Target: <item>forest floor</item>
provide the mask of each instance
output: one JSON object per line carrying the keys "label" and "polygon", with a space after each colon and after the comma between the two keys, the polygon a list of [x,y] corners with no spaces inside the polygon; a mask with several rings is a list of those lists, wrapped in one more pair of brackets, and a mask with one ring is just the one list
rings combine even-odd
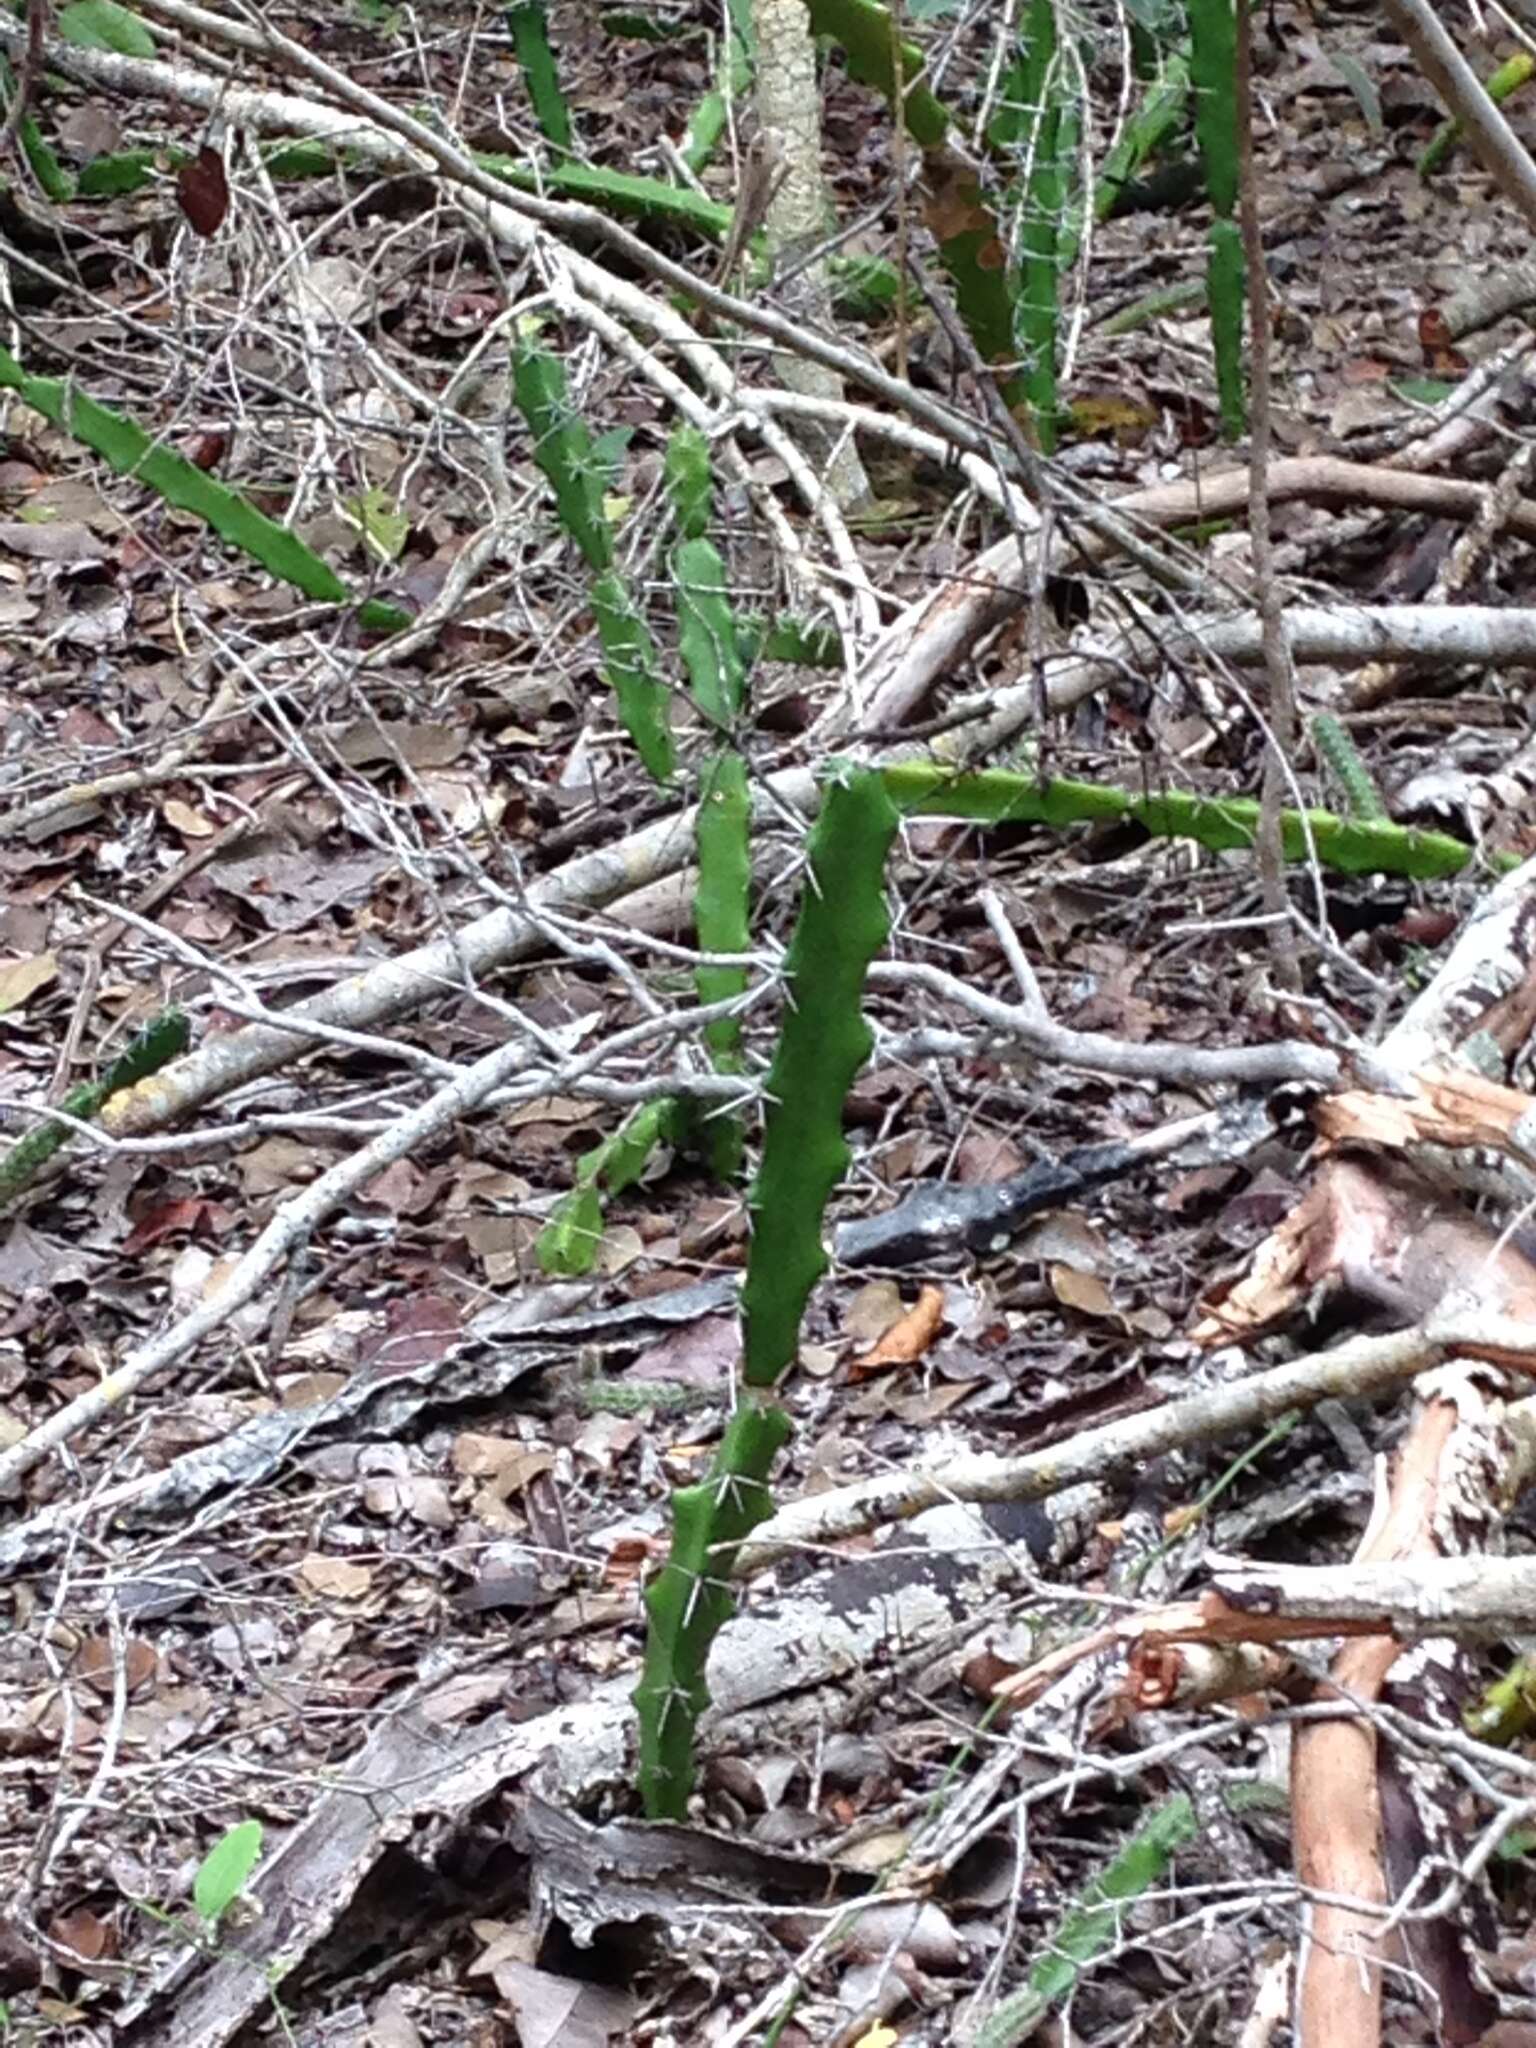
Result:
{"label": "forest floor", "polygon": [[[688,1000],[688,922],[653,894],[644,911],[548,919],[538,950],[353,1037],[313,1043],[169,1129],[111,1145],[80,1140],[0,1218],[0,1458],[204,1302],[290,1202],[469,1063],[521,1031],[538,1082],[442,1126],[294,1237],[286,1268],[199,1344],[8,1481],[0,1505],[0,2042],[371,2046],[950,2042],[1030,1977],[1125,1841],[1182,1795],[1195,1818],[1164,1878],[1143,1881],[1049,2038],[1103,2044],[1288,2040],[1275,1988],[1298,1936],[1284,1692],[1112,1713],[1084,1695],[1012,1733],[993,1686],[1100,1618],[1198,1592],[1217,1557],[1307,1566],[1350,1559],[1371,1517],[1376,1461],[1403,1440],[1409,1397],[1336,1402],[1098,1475],[1055,1509],[974,1508],[967,1538],[866,1531],[805,1544],[744,1579],[739,1624],[798,1628],[820,1691],[715,1727],[689,1831],[642,1834],[630,1751],[594,1758],[639,1670],[645,1581],[666,1555],[669,1492],[704,1469],[731,1403],[745,1192],[666,1150],[607,1204],[593,1273],[546,1274],[538,1234],[638,1083],[707,1071],[695,1036],[673,1030],[582,1066],[582,1054]],[[496,249],[441,183],[357,165],[305,182],[273,179],[234,129],[228,217],[202,237],[169,168],[127,195],[50,202],[8,160],[0,223],[21,360],[141,423],[291,524],[354,585],[428,613],[478,534],[494,537],[451,613],[404,656],[292,592],[15,399],[0,421],[0,1128],[17,1136],[173,1002],[205,1044],[506,905],[668,811],[612,716],[583,571],[507,399],[507,309],[536,302],[593,432],[613,431],[613,496],[664,651],[672,633],[651,542],[672,415],[634,363],[561,314],[555,266]],[[1241,1348],[1196,1342],[1194,1327],[1307,1194],[1318,1159],[1306,1092],[1200,1084],[1181,1068],[1195,1052],[1293,1039],[1374,1045],[1432,979],[1493,881],[1485,859],[1440,881],[1293,869],[1302,1001],[1284,1006],[1255,861],[1128,825],[983,827],[928,819],[905,827],[890,869],[891,956],[1018,1004],[1010,925],[1054,1023],[1167,1055],[1155,1079],[1003,1053],[930,987],[877,977],[868,995],[876,1046],[848,1105],[853,1164],[828,1225],[883,1212],[925,1181],[982,1191],[1094,1146],[1147,1145],[969,1254],[951,1243],[865,1271],[839,1257],[811,1301],[775,1498],[790,1503],[984,1451],[1023,1457],[1395,1319],[1389,1287],[1309,1303]],[[1461,329],[1446,310],[1521,257],[1529,237],[1464,151],[1428,181],[1414,167],[1440,110],[1372,9],[1282,7],[1256,22],[1257,192],[1274,295],[1274,458],[1388,463],[1480,365],[1501,363],[1491,435],[1438,470],[1492,486],[1536,433],[1518,312]],[[1202,277],[1208,212],[1197,203],[1112,220],[1080,273],[1059,473],[1105,502],[1228,469],[1201,306],[1106,331],[1144,293]],[[1301,669],[1302,706],[1343,719],[1393,820],[1478,840],[1484,855],[1536,853],[1530,670],[1394,669],[1366,702],[1357,666]],[[1010,764],[1132,789],[1257,794],[1264,770],[1259,680],[1183,657],[1124,672],[1048,722]],[[274,24],[402,112],[430,106],[466,145],[527,155],[540,145],[501,12],[329,4]],[[705,5],[679,4],[654,42],[587,6],[551,9],[562,82],[588,162],[655,175],[711,76]],[[1308,604],[1415,602],[1434,594],[1466,512],[1384,505],[1339,487],[1275,502],[1277,571]],[[851,530],[885,626],[1008,531],[953,470],[868,441],[875,509]],[[805,607],[761,508],[774,500],[831,589],[839,577],[779,458],[746,435],[717,536],[749,608]],[[899,226],[886,115],[828,56],[826,159],[848,253],[892,251]],[[206,140],[202,111],[50,74],[35,112],[64,164]],[[743,745],[754,777],[817,761],[847,674],[773,663],[757,679]],[[842,1663],[806,1649],[846,1606],[872,1609],[960,1542],[949,1606]],[[919,301],[901,347],[888,317],[842,332],[980,422],[987,412]],[[804,871],[804,820],[788,805],[754,843],[758,947],[788,942]],[[1145,570],[1116,561],[1053,584],[1055,651],[1108,638]],[[1455,603],[1536,606],[1531,540],[1495,529],[1459,571]],[[250,86],[326,91],[168,12],[161,54]],[[1017,625],[985,638],[914,714],[1030,679],[1031,642]],[[249,1898],[199,1924],[193,1885],[215,1843],[253,1819],[264,1835]],[[953,104],[975,104],[994,26],[948,11],[927,20]],[[1482,1950],[1524,1942],[1535,1900],[1514,1848],[1483,1873]],[[1191,519],[1181,537],[1242,605],[1252,558],[1245,518]],[[413,1764],[431,1791],[391,1809],[377,1777],[410,1727]],[[1387,2039],[1433,2039],[1404,1970],[1389,1982]],[[489,328],[483,384],[458,421],[437,399]],[[1122,79],[1107,24],[1088,76],[1105,133]],[[570,1730],[567,1755],[484,1765],[545,1725]],[[1343,805],[1309,742],[1291,765],[1307,804]],[[747,1063],[761,1076],[777,1009],[747,1011]],[[1481,76],[1504,53],[1445,10]],[[643,225],[655,245],[704,272],[711,250]],[[773,379],[769,353],[735,336],[743,383]],[[367,1825],[332,1825],[360,1771]],[[958,1054],[923,1056],[920,1031],[962,1033]],[[406,522],[385,562],[362,529]],[[1184,1151],[1153,1135],[1205,1118]],[[704,184],[732,199],[728,151]]]}

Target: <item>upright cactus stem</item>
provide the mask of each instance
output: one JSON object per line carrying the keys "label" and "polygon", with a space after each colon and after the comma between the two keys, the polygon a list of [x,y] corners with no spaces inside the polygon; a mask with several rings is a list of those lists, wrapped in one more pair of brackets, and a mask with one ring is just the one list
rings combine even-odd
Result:
{"label": "upright cactus stem", "polygon": [[1239,128],[1237,90],[1237,36],[1234,0],[1190,0],[1191,80],[1195,95],[1195,129],[1207,190],[1215,217],[1209,235],[1208,292],[1223,431],[1236,440],[1245,429],[1246,413],[1242,341],[1245,298],[1245,271],[1241,236],[1235,219],[1239,181]]}
{"label": "upright cactus stem", "polygon": [[765,1398],[794,1361],[806,1302],[827,1261],[820,1238],[826,1202],[849,1160],[841,1123],[846,1093],[872,1042],[860,1010],[868,963],[887,937],[883,868],[900,817],[877,772],[839,769],[809,841],[809,866],[797,926],[786,960],[785,1014],[767,1086],[771,1106],[752,1201],[754,1227],[743,1294],[745,1386],[708,1478],[673,1495],[674,1531],[670,1560],[646,1596],[649,1624],[643,1674],[634,1696],[640,1725],[640,1790],[651,1817],[682,1818],[693,1786],[695,1725],[707,1702],[706,1657],[716,1632],[733,1610],[728,1584],[739,1543],[772,1509],[768,1475],[792,1427],[785,1412]]}

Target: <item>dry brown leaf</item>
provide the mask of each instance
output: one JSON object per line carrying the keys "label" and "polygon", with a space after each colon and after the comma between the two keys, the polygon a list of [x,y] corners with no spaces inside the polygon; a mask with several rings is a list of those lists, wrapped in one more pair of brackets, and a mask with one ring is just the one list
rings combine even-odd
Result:
{"label": "dry brown leaf", "polygon": [[635,2006],[632,1993],[563,1977],[508,1959],[490,1970],[499,1993],[511,2008],[522,2048],[585,2048],[606,2048],[609,2042],[628,2037]]}
{"label": "dry brown leaf", "polygon": [[1055,1263],[1048,1268],[1051,1288],[1058,1302],[1083,1314],[1101,1318],[1117,1318],[1119,1313],[1107,1286],[1097,1275],[1065,1264]]}
{"label": "dry brown leaf", "polygon": [[328,1155],[319,1153],[312,1143],[278,1133],[265,1139],[240,1157],[238,1168],[245,1191],[249,1196],[284,1191],[296,1182],[309,1182],[329,1163]]}
{"label": "dry brown leaf", "polygon": [[315,1371],[300,1374],[282,1383],[280,1405],[286,1411],[300,1410],[320,1405],[336,1396],[348,1383],[348,1375],[336,1372]]}
{"label": "dry brown leaf", "polygon": [[57,975],[57,962],[53,953],[49,952],[0,962],[0,1015],[23,1006],[33,994],[53,981]]}
{"label": "dry brown leaf", "polygon": [[888,1398],[885,1405],[886,1412],[914,1426],[923,1426],[937,1421],[976,1392],[985,1382],[980,1379],[935,1385],[917,1394]]}
{"label": "dry brown leaf", "polygon": [[1112,1255],[1102,1235],[1091,1222],[1072,1211],[1060,1210],[1048,1212],[1030,1221],[1016,1239],[1015,1250],[1020,1258],[1043,1263],[1060,1262],[1083,1272],[1099,1273],[1110,1270]]}
{"label": "dry brown leaf", "polygon": [[206,816],[192,806],[174,797],[166,800],[162,806],[162,815],[167,823],[174,830],[189,838],[206,838],[214,835],[217,828]]}
{"label": "dry brown leaf", "polygon": [[852,1342],[868,1346],[877,1344],[905,1313],[899,1286],[893,1279],[868,1281],[856,1291],[844,1311],[842,1319],[843,1335]]}
{"label": "dry brown leaf", "polygon": [[372,1588],[373,1574],[370,1567],[348,1560],[312,1553],[303,1559],[298,1569],[298,1577],[309,1590],[335,1598],[352,1599],[364,1597]]}
{"label": "dry brown leaf", "polygon": [[952,1179],[963,1185],[991,1185],[1016,1175],[1024,1170],[1026,1162],[1018,1149],[1006,1135],[998,1133],[971,1133],[961,1139],[955,1150]]}
{"label": "dry brown leaf", "polygon": [[433,1725],[445,1726],[463,1721],[500,1698],[506,1687],[506,1675],[494,1671],[458,1673],[436,1688],[423,1700],[419,1710],[424,1720]]}
{"label": "dry brown leaf", "polygon": [[112,1925],[87,1908],[79,1907],[55,1917],[49,1925],[50,1939],[87,1962],[95,1962],[116,1953],[117,1943]]}
{"label": "dry brown leaf", "polygon": [[932,1285],[922,1287],[917,1304],[892,1326],[870,1352],[853,1363],[851,1370],[854,1379],[890,1366],[912,1363],[924,1356],[938,1334],[944,1320],[944,1291]]}
{"label": "dry brown leaf", "polygon": [[480,1478],[494,1476],[523,1448],[515,1439],[477,1432],[463,1432],[455,1438],[451,1455],[454,1470],[462,1476]]}
{"label": "dry brown leaf", "polygon": [[[81,1646],[76,1666],[77,1675],[103,1697],[112,1695],[116,1684],[116,1654],[110,1636],[104,1634],[88,1638]],[[123,1644],[124,1683],[130,1697],[151,1684],[158,1672],[159,1660],[153,1645],[141,1637],[128,1637]]]}
{"label": "dry brown leaf", "polygon": [[575,1125],[595,1122],[597,1114],[592,1103],[581,1099],[556,1096],[537,1098],[508,1111],[502,1119],[503,1128],[518,1129],[538,1124]]}

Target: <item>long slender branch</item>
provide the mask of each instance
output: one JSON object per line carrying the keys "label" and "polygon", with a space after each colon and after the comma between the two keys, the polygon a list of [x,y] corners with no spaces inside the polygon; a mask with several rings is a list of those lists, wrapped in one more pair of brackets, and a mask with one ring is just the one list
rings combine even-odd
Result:
{"label": "long slender branch", "polygon": [[760,1528],[740,1553],[739,1569],[747,1573],[809,1546],[821,1546],[912,1515],[943,1501],[1037,1501],[1076,1483],[1144,1465],[1174,1450],[1253,1430],[1289,1412],[1330,1398],[1357,1399],[1388,1392],[1455,1351],[1524,1361],[1536,1373],[1536,1326],[1506,1317],[1479,1314],[1462,1302],[1447,1302],[1423,1323],[1386,1336],[1364,1336],[1255,1375],[1092,1429],[1043,1451],[1012,1458],[985,1453],[942,1458],[788,1504]]}
{"label": "long slender branch", "polygon": [[[607,847],[581,857],[529,887],[522,907],[497,908],[454,933],[346,979],[287,1013],[292,1022],[309,1017],[344,1028],[365,1029],[463,987],[465,972],[477,976],[526,956],[542,941],[541,912],[566,913],[605,907],[679,870],[691,857],[696,812],[688,806]],[[1338,662],[1382,657],[1536,666],[1536,613],[1460,606],[1432,616],[1411,605],[1344,609],[1296,608],[1287,615],[1292,644],[1299,660]],[[256,1026],[212,1040],[143,1085],[110,1121],[110,1127],[132,1135],[164,1127],[224,1092],[282,1066],[294,1051],[292,1032]],[[949,762],[983,759],[1035,719],[1040,695],[1032,681],[977,699],[974,718],[937,745],[927,756]],[[1070,708],[1137,659],[1141,650],[1128,639],[1095,656],[1073,657],[1046,672],[1046,698],[1050,709]],[[1252,662],[1262,656],[1257,622],[1249,615],[1215,623],[1165,643],[1176,657],[1210,651],[1231,662]],[[760,825],[780,823],[786,809],[810,817],[820,801],[816,776],[811,769],[791,769],[766,778],[752,798]],[[874,760],[924,758],[923,749],[887,749]],[[945,640],[935,635],[932,658],[941,659]]]}

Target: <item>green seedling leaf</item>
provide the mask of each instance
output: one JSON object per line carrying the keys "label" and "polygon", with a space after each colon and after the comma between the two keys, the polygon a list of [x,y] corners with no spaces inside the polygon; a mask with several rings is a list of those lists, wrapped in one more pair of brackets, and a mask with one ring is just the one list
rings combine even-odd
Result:
{"label": "green seedling leaf", "polygon": [[696,32],[691,24],[660,21],[651,15],[626,9],[609,9],[600,14],[599,23],[605,33],[619,39],[659,44],[689,36]]}
{"label": "green seedling leaf", "polygon": [[871,255],[835,255],[829,259],[828,268],[834,306],[848,318],[873,321],[888,313],[899,302],[901,281],[896,267],[883,257]]}
{"label": "green seedling leaf", "polygon": [[153,58],[157,53],[157,45],[149,29],[139,17],[113,0],[74,0],[57,15],[57,32],[67,41],[78,47],[109,52],[133,58]]}
{"label": "green seedling leaf", "polygon": [[541,1270],[548,1276],[571,1279],[586,1276],[594,1265],[603,1230],[602,1200],[595,1186],[585,1184],[570,1191],[556,1205],[536,1242],[536,1254]]}
{"label": "green seedling leaf", "polygon": [[1373,139],[1380,140],[1385,132],[1380,95],[1374,80],[1357,59],[1349,51],[1330,49],[1327,53],[1328,60],[1354,96]]}
{"label": "green seedling leaf", "polygon": [[[990,365],[1012,364],[1018,352],[1019,285],[1009,270],[1003,229],[975,167],[950,148],[934,148],[927,151],[925,220],[936,240],[957,309],[984,362]],[[1026,396],[1021,380],[1014,378],[1003,384],[1004,400],[1013,405]]]}
{"label": "green seedling leaf", "polygon": [[[33,116],[24,112],[17,126],[17,133],[31,169],[44,195],[56,203],[65,202],[74,195],[74,179],[64,170],[55,154],[44,139]],[[15,92],[15,78],[8,61],[0,57],[0,85],[3,89],[0,119],[9,111]]]}
{"label": "green seedling leaf", "polygon": [[143,147],[93,159],[80,172],[77,190],[80,197],[87,198],[124,196],[140,189],[153,181],[158,164],[163,160],[167,168],[174,170],[187,160],[186,152],[168,151],[163,153]]}
{"label": "green seedling leaf", "polygon": [[673,186],[653,178],[570,162],[552,164],[533,171],[521,160],[502,155],[476,153],[476,164],[520,190],[546,192],[593,205],[618,216],[680,227],[721,242],[729,232],[734,209],[684,186]]}
{"label": "green seedling leaf", "polygon": [[294,534],[276,523],[236,493],[174,451],[158,444],[134,421],[99,404],[64,382],[26,373],[9,353],[0,347],[0,387],[13,389],[33,408],[109,462],[115,471],[143,482],[169,504],[190,511],[276,576],[317,600],[344,603],[350,595],[338,576]]}
{"label": "green seedling leaf", "polygon": [[41,189],[47,198],[55,203],[65,203],[73,197],[76,189],[74,178],[63,168],[54,152],[44,139],[34,118],[26,113],[19,122],[18,133],[30,167]]}
{"label": "green seedling leaf", "polygon": [[1170,313],[1205,304],[1207,294],[1206,279],[1199,278],[1157,288],[1134,301],[1101,323],[1097,331],[1109,339],[1126,334]]}
{"label": "green seedling leaf", "polygon": [[[610,428],[595,436],[592,445],[592,458],[601,470],[607,490],[611,493],[622,474],[624,459],[634,434],[633,427],[620,425]],[[605,496],[605,505],[610,500]]]}
{"label": "green seedling leaf", "polygon": [[203,1860],[194,1878],[193,1897],[196,1910],[205,1921],[216,1924],[242,1892],[261,1855],[264,1830],[260,1821],[249,1819],[229,1829]]}
{"label": "green seedling leaf", "polygon": [[399,511],[394,500],[379,487],[371,487],[359,497],[346,501],[344,509],[360,530],[365,542],[378,559],[387,563],[397,561],[403,552],[410,533],[410,519]]}
{"label": "green seedling leaf", "polygon": [[752,86],[755,55],[755,30],[752,0],[726,0],[725,30],[716,82],[700,102],[689,121],[681,145],[681,157],[688,169],[698,175],[707,166],[727,125],[732,104],[741,105]]}
{"label": "green seedling leaf", "polygon": [[1137,29],[1155,42],[1160,42],[1182,25],[1182,0],[1126,0],[1126,12]]}
{"label": "green seedling leaf", "polygon": [[262,159],[268,172],[275,178],[287,180],[312,179],[330,174],[339,164],[348,160],[348,153],[318,140],[295,139],[264,145],[262,149]]}
{"label": "green seedling leaf", "polygon": [[1098,171],[1094,192],[1094,209],[1097,220],[1108,220],[1122,191],[1181,129],[1187,115],[1190,84],[1187,52],[1180,51],[1170,55],[1161,77],[1106,156]]}
{"label": "green seedling leaf", "polygon": [[1536,1660],[1523,1656],[1517,1658],[1503,1675],[1490,1683],[1474,1698],[1467,1700],[1462,1706],[1462,1723],[1469,1733],[1479,1740],[1503,1747],[1525,1737],[1536,1722]]}
{"label": "green seedling leaf", "polygon": [[668,1097],[638,1107],[617,1131],[582,1157],[577,1166],[576,1185],[556,1206],[535,1244],[541,1270],[554,1277],[575,1278],[592,1271],[603,1232],[603,1212],[600,1187],[619,1194],[639,1179],[660,1143],[676,1143],[682,1120],[676,1103]]}
{"label": "green seedling leaf", "polygon": [[683,541],[673,553],[673,573],[677,594],[679,651],[688,676],[692,695],[702,714],[719,732],[728,731],[739,714],[745,694],[745,672],[736,620],[725,586],[725,567],[714,545],[704,538]]}
{"label": "green seedling leaf", "polygon": [[678,1123],[677,1105],[671,1098],[663,1098],[637,1108],[602,1149],[603,1157],[594,1169],[602,1178],[611,1192],[620,1194],[640,1179],[659,1145],[675,1142]]}
{"label": "green seedling leaf", "polygon": [[[1522,50],[1511,55],[1487,80],[1484,88],[1495,105],[1500,104],[1536,75],[1536,58],[1530,51]],[[1453,118],[1443,123],[1419,157],[1417,169],[1421,177],[1428,177],[1438,170],[1450,156],[1460,139],[1461,123]]]}
{"label": "green seedling leaf", "polygon": [[758,659],[800,665],[822,670],[835,670],[843,667],[843,649],[840,635],[834,627],[806,622],[789,617],[778,617],[769,624],[749,615],[740,620],[744,655],[750,662]]}
{"label": "green seedling leaf", "polygon": [[609,569],[614,557],[614,535],[603,509],[604,478],[585,422],[569,404],[564,370],[551,354],[529,341],[520,339],[513,349],[514,396],[532,436],[535,462],[553,487],[561,526],[581,551],[590,568],[600,572]]}
{"label": "green seedling leaf", "polygon": [[547,17],[542,0],[527,0],[506,10],[514,47],[538,124],[546,138],[562,150],[570,148],[571,124],[568,105],[559,83],[558,68],[549,37]]}
{"label": "green seedling leaf", "polygon": [[1398,380],[1388,380],[1387,389],[1391,394],[1408,403],[1431,407],[1440,405],[1456,391],[1457,386],[1445,380],[1425,378],[1406,378]]}

